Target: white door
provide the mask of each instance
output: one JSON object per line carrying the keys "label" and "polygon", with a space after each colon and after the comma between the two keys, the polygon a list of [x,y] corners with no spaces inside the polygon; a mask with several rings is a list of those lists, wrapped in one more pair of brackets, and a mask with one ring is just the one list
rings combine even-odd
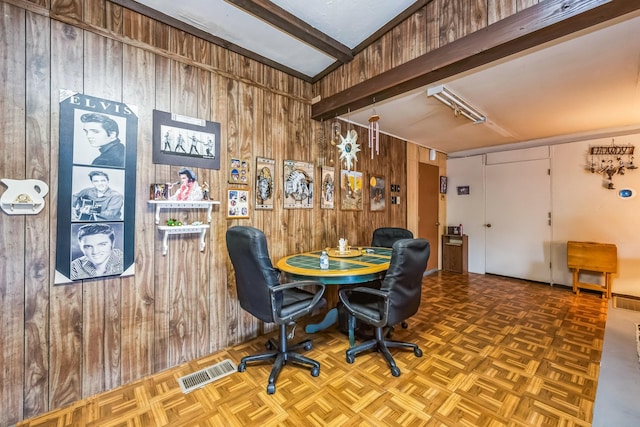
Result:
{"label": "white door", "polygon": [[486,240],[486,273],[542,282],[551,283],[551,268],[550,264],[551,232],[550,219],[551,206],[549,164],[549,159],[543,159],[486,165],[485,169],[486,183],[486,222],[485,226]]}

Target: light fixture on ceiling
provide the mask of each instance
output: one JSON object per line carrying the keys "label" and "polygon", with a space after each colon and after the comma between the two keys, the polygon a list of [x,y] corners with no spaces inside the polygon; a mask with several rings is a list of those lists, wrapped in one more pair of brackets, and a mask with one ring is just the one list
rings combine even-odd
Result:
{"label": "light fixture on ceiling", "polygon": [[457,116],[461,115],[469,119],[475,124],[483,123],[486,122],[486,116],[479,112],[473,107],[456,95],[442,85],[441,85],[427,89],[427,95],[437,99],[454,110],[454,114]]}

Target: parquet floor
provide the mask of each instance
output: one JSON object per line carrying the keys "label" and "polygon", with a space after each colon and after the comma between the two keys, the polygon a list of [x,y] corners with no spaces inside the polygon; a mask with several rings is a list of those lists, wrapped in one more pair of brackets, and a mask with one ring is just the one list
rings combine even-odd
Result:
{"label": "parquet floor", "polygon": [[[599,294],[583,292],[578,298],[569,289],[492,276],[438,272],[424,279],[421,312],[409,320],[409,329],[396,329],[393,338],[417,342],[424,352],[423,358],[416,358],[411,351],[391,350],[402,373],[400,377],[393,377],[381,356],[375,353],[358,356],[354,364],[346,364],[344,353],[348,345],[347,338],[334,328],[311,336],[315,346],[306,354],[322,363],[320,376],[314,379],[306,369],[286,365],[281,373],[274,396],[265,392],[271,365],[249,366],[245,373],[234,373],[185,396],[175,379],[228,358],[237,363],[242,356],[262,351],[266,339],[262,337],[105,393],[91,397],[67,407],[18,424],[23,427],[60,426],[395,426],[590,426],[598,378],[607,307]],[[296,339],[305,338],[303,328],[297,327]]]}

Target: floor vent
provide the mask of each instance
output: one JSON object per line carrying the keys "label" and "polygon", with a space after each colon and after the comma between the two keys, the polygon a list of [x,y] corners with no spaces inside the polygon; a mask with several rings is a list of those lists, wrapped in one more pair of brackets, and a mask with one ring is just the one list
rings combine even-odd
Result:
{"label": "floor vent", "polygon": [[619,296],[614,296],[613,301],[613,305],[615,308],[619,308],[636,311],[640,311],[640,299],[636,298]]}
{"label": "floor vent", "polygon": [[178,379],[178,382],[182,390],[182,392],[186,394],[192,391],[223,377],[231,374],[237,371],[237,367],[231,360],[227,359],[216,364]]}

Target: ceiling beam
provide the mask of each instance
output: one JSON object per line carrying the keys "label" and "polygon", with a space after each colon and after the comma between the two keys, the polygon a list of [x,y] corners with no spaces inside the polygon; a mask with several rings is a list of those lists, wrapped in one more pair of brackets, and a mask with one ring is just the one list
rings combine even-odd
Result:
{"label": "ceiling beam", "polygon": [[185,23],[179,20],[133,0],[108,0],[112,3],[131,10],[142,15],[185,32],[189,34],[200,38],[213,44],[224,48],[253,60],[259,63],[264,64],[307,82],[312,82],[312,78],[304,74],[256,53],[248,50],[193,26]]}
{"label": "ceiling beam", "polygon": [[239,8],[273,25],[277,28],[306,43],[312,46],[343,63],[347,63],[353,59],[353,54],[350,48],[320,31],[273,3],[267,0],[224,0]]}
{"label": "ceiling beam", "polygon": [[536,46],[552,41],[590,27],[622,16],[640,9],[640,0],[550,0],[542,2],[466,36],[353,86],[332,96],[319,100],[312,105],[312,118],[316,120],[329,119],[373,104],[373,99],[378,102],[476,68]]}

